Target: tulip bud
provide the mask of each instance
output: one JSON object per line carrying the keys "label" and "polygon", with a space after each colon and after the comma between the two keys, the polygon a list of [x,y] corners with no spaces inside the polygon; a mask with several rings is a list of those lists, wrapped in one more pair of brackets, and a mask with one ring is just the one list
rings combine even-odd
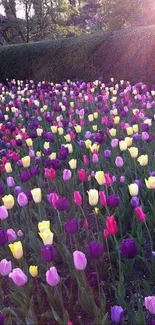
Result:
{"label": "tulip bud", "polygon": [[104,249],[103,244],[99,243],[94,241],[95,242],[91,242],[89,245],[88,250],[89,257],[92,259],[98,259],[103,255],[104,251]]}
{"label": "tulip bud", "polygon": [[88,191],[89,204],[92,206],[96,206],[98,203],[99,195],[97,190],[96,189],[92,189]]}
{"label": "tulip bud", "polygon": [[115,160],[115,163],[117,167],[122,167],[124,164],[124,162],[122,158],[123,157],[117,156]]}
{"label": "tulip bud", "polygon": [[24,272],[19,268],[15,268],[17,269],[13,269],[13,270],[9,275],[9,276],[17,286],[21,286],[20,287],[25,285],[27,283],[28,279]]}
{"label": "tulip bud", "polygon": [[39,236],[42,238],[44,245],[50,244],[50,246],[53,242],[53,236],[54,236],[50,229],[45,229],[44,231],[40,232],[39,231]]}
{"label": "tulip bud", "polygon": [[75,159],[73,159],[69,161],[69,165],[71,169],[76,169],[77,167],[77,160]]}
{"label": "tulip bud", "polygon": [[155,314],[155,296],[147,296],[149,297],[145,297],[144,302],[144,304],[146,308],[151,314]]}
{"label": "tulip bud", "polygon": [[123,256],[128,259],[132,259],[136,257],[137,255],[137,247],[135,242],[134,239],[130,238],[125,238],[127,239],[124,239],[120,245],[120,251]]}
{"label": "tulip bud", "polygon": [[107,204],[106,200],[106,196],[104,192],[102,191],[103,192],[99,192],[100,202],[100,203],[102,206],[106,206]]}
{"label": "tulip bud", "polygon": [[10,188],[11,187],[15,186],[15,182],[13,178],[14,177],[7,177],[7,184]]}
{"label": "tulip bud", "polygon": [[60,278],[57,272],[57,269],[55,267],[51,267],[46,273],[46,282],[51,286],[55,286],[60,282]]}
{"label": "tulip bud", "polygon": [[124,311],[122,307],[120,306],[116,306],[118,305],[111,307],[111,319],[113,323],[118,324],[121,322],[122,322],[124,315]]}
{"label": "tulip bud", "polygon": [[12,209],[14,205],[14,198],[10,193],[9,195],[5,195],[2,199],[3,202],[5,207],[6,207],[7,210]]}
{"label": "tulip bud", "polygon": [[40,203],[42,198],[41,188],[40,190],[40,188],[36,188],[32,190],[31,191],[31,192],[33,199],[35,203]]}
{"label": "tulip bud", "polygon": [[12,268],[11,261],[8,262],[6,259],[4,259],[0,261],[0,273],[2,276],[6,276],[9,275],[10,271],[11,273]]}
{"label": "tulip bud", "polygon": [[82,205],[82,199],[81,195],[79,191],[74,191],[74,201],[76,205]]}
{"label": "tulip bud", "polygon": [[87,264],[87,260],[85,254],[80,251],[75,251],[73,254],[74,265],[77,271],[78,270],[84,270],[86,268]]}
{"label": "tulip bud", "polygon": [[78,223],[76,218],[74,218],[70,220],[65,223],[65,232],[69,234],[74,234],[78,232]]}
{"label": "tulip bud", "polygon": [[105,183],[105,176],[103,171],[97,171],[95,174],[95,178],[97,181],[99,185],[104,185]]}
{"label": "tulip bud", "polygon": [[135,212],[138,220],[142,222],[144,222],[146,220],[146,216],[143,211],[141,206],[137,206],[135,209]]}
{"label": "tulip bud", "polygon": [[13,242],[15,241],[17,237],[15,231],[14,230],[10,228],[10,229],[7,230],[8,241],[12,243]]}
{"label": "tulip bud", "polygon": [[7,173],[11,173],[12,172],[12,168],[10,163],[9,162],[5,164],[5,170]]}
{"label": "tulip bud", "polygon": [[64,181],[71,179],[72,175],[71,171],[66,169],[63,171],[63,180],[66,180]]}
{"label": "tulip bud", "polygon": [[18,204],[22,207],[27,205],[28,204],[28,200],[26,194],[23,192],[22,192],[18,194],[17,200]]}
{"label": "tulip bud", "polygon": [[0,220],[4,220],[8,218],[8,212],[5,206],[3,205],[4,206],[0,206]]}
{"label": "tulip bud", "polygon": [[32,266],[32,264],[29,268],[29,272],[32,277],[36,277],[38,274],[38,266]]}
{"label": "tulip bud", "polygon": [[108,232],[110,235],[114,235],[116,234],[118,230],[117,227],[117,223],[114,217],[115,216],[108,216],[106,219],[106,225]]}
{"label": "tulip bud", "polygon": [[23,167],[26,168],[30,166],[30,164],[31,160],[29,156],[26,156],[21,159]]}
{"label": "tulip bud", "polygon": [[130,195],[136,197],[138,195],[139,189],[138,185],[136,184],[131,184],[128,186]]}
{"label": "tulip bud", "polygon": [[14,257],[14,258],[19,259],[23,257],[23,250],[22,243],[19,241],[12,244],[9,244],[9,247]]}

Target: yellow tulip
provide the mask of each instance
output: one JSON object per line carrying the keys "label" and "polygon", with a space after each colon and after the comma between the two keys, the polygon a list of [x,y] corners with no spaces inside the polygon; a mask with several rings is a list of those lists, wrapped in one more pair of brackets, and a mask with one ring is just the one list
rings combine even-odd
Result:
{"label": "yellow tulip", "polygon": [[99,213],[99,208],[95,207],[94,212],[97,216]]}
{"label": "yellow tulip", "polygon": [[132,126],[133,131],[136,133],[140,132],[139,131],[139,127],[138,124],[136,124]]}
{"label": "yellow tulip", "polygon": [[94,150],[98,152],[100,147],[100,145],[95,143],[90,147],[91,152],[93,153]]}
{"label": "yellow tulip", "polygon": [[52,160],[56,159],[56,153],[54,152],[52,152],[50,156],[48,157]]}
{"label": "yellow tulip", "polygon": [[10,194],[9,195],[5,195],[2,199],[3,202],[7,210],[12,209],[14,205],[15,201],[13,196]]}
{"label": "yellow tulip", "polygon": [[61,127],[58,128],[58,133],[59,135],[63,135],[64,131],[65,130]]}
{"label": "yellow tulip", "polygon": [[93,115],[96,120],[98,117],[98,112],[94,112],[94,113]]}
{"label": "yellow tulip", "polygon": [[82,128],[80,127],[82,126],[79,125],[75,126],[75,129],[76,133],[81,133]]}
{"label": "yellow tulip", "polygon": [[113,137],[117,136],[116,135],[116,129],[112,128],[109,130],[110,135]]}
{"label": "yellow tulip", "polygon": [[33,143],[31,138],[29,138],[25,140],[28,147],[32,147]]}
{"label": "yellow tulip", "polygon": [[132,158],[137,158],[138,154],[138,148],[136,147],[132,147],[127,150],[129,151]]}
{"label": "yellow tulip", "polygon": [[133,138],[131,137],[125,137],[124,141],[126,142],[128,148],[129,147],[131,146],[133,142]]}
{"label": "yellow tulip", "polygon": [[43,147],[46,149],[49,149],[50,145],[50,143],[49,142],[45,142]]}
{"label": "yellow tulip", "polygon": [[98,127],[97,125],[93,125],[92,127],[93,131],[97,131]]}
{"label": "yellow tulip", "polygon": [[133,135],[133,131],[132,127],[127,127],[129,128],[126,128],[127,135]]}
{"label": "yellow tulip", "polygon": [[40,232],[42,232],[47,229],[50,229],[50,221],[49,220],[47,221],[44,220],[38,223],[38,228]]}
{"label": "yellow tulip", "polygon": [[113,103],[115,103],[117,101],[117,97],[115,96],[114,96],[109,100]]}
{"label": "yellow tulip", "polygon": [[51,126],[51,129],[52,133],[55,133],[53,134],[57,133],[57,126]]}
{"label": "yellow tulip", "polygon": [[32,264],[29,268],[29,272],[32,277],[36,277],[38,274],[38,266],[32,266]]}
{"label": "yellow tulip", "polygon": [[139,189],[138,185],[136,184],[132,184],[128,185],[130,195],[134,197],[138,195]]}
{"label": "yellow tulip", "polygon": [[155,177],[154,176],[150,176],[147,181],[145,178],[145,183],[148,189],[155,189]]}
{"label": "yellow tulip", "polygon": [[40,188],[36,188],[32,190],[31,191],[31,192],[33,199],[35,203],[40,203],[42,198],[41,188],[40,190]]}
{"label": "yellow tulip", "polygon": [[119,147],[121,151],[126,151],[127,149],[127,145],[125,141],[126,140],[123,140],[119,142]]}
{"label": "yellow tulip", "polygon": [[39,236],[42,238],[44,245],[50,244],[50,246],[53,242],[53,236],[54,236],[50,229],[46,229],[42,232],[39,232]]}
{"label": "yellow tulip", "polygon": [[64,137],[66,141],[67,142],[71,142],[71,138],[70,134],[65,135]]}
{"label": "yellow tulip", "polygon": [[148,163],[148,155],[143,155],[139,156],[137,160],[140,164],[142,166],[146,166]]}
{"label": "yellow tulip", "polygon": [[75,159],[73,159],[68,162],[71,169],[76,169],[77,167],[77,160]]}
{"label": "yellow tulip", "polygon": [[16,134],[16,139],[22,139],[22,137],[19,133],[17,136]]}
{"label": "yellow tulip", "polygon": [[41,151],[37,151],[36,154],[37,157],[41,157],[42,155]]}
{"label": "yellow tulip", "polygon": [[149,125],[150,127],[152,124],[152,120],[151,119],[148,119],[144,120],[144,123]]}
{"label": "yellow tulip", "polygon": [[115,116],[114,119],[114,123],[115,125],[119,124],[120,120],[120,117],[119,116]]}
{"label": "yellow tulip", "polygon": [[24,169],[25,168],[26,168],[30,166],[31,161],[30,156],[26,156],[21,159]]}
{"label": "yellow tulip", "polygon": [[73,148],[72,144],[65,144],[67,145],[63,145],[67,148],[68,148],[69,153],[73,153]]}
{"label": "yellow tulip", "polygon": [[5,165],[5,170],[7,173],[11,173],[12,172],[12,168],[10,163],[8,161]]}
{"label": "yellow tulip", "polygon": [[13,244],[9,244],[9,247],[12,253],[14,258],[19,259],[23,257],[23,249],[21,241],[17,241],[19,242],[14,242]]}
{"label": "yellow tulip", "polygon": [[118,115],[118,110],[116,108],[111,111],[114,116]]}
{"label": "yellow tulip", "polygon": [[104,185],[105,183],[105,179],[104,172],[102,171],[97,171],[95,174],[95,178],[99,185]]}
{"label": "yellow tulip", "polygon": [[90,139],[89,140],[88,138],[85,142],[85,145],[88,150],[91,146],[92,142]]}
{"label": "yellow tulip", "polygon": [[37,128],[36,130],[37,132],[37,136],[41,136],[43,132],[43,131],[41,128]]}
{"label": "yellow tulip", "polygon": [[70,107],[73,108],[74,108],[74,102],[70,102]]}
{"label": "yellow tulip", "polygon": [[98,191],[96,189],[92,189],[88,191],[88,195],[89,203],[91,206],[96,206],[98,204],[99,196]]}
{"label": "yellow tulip", "polygon": [[89,122],[90,122],[94,121],[94,117],[93,114],[89,114],[88,117]]}

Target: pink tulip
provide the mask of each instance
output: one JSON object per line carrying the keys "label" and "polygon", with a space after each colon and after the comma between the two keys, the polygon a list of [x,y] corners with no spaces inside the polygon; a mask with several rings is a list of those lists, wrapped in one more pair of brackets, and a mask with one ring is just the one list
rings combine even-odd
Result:
{"label": "pink tulip", "polygon": [[14,177],[7,177],[7,184],[10,188],[11,187],[15,186],[15,182],[13,178]]}
{"label": "pink tulip", "polygon": [[112,139],[111,144],[112,148],[116,148],[118,145],[118,139]]}
{"label": "pink tulip", "polygon": [[12,268],[11,261],[8,262],[6,259],[4,259],[0,261],[0,273],[2,276],[6,276],[11,272]]}
{"label": "pink tulip", "polygon": [[105,230],[104,228],[103,233],[104,238],[108,238],[109,234],[108,230],[106,228]]}
{"label": "pink tulip", "polygon": [[26,194],[23,192],[22,192],[18,194],[17,200],[18,204],[22,207],[27,205],[28,204],[28,200]]}
{"label": "pink tulip", "polygon": [[8,218],[8,212],[5,206],[3,205],[4,206],[0,206],[0,220],[4,220]]}
{"label": "pink tulip", "polygon": [[7,230],[8,241],[11,243],[15,241],[17,237],[15,231],[14,230],[10,228],[10,229]]}
{"label": "pink tulip", "polygon": [[103,190],[102,193],[100,190],[99,195],[100,199],[100,203],[102,206],[106,206],[107,205],[106,200],[106,196]]}
{"label": "pink tulip", "polygon": [[124,164],[124,162],[121,156],[117,156],[115,160],[115,163],[117,167],[122,167]]}
{"label": "pink tulip", "polygon": [[89,160],[87,156],[88,155],[83,155],[83,161],[84,165],[88,165],[89,164]]}
{"label": "pink tulip", "polygon": [[144,306],[145,304],[146,309],[148,309],[150,313],[155,314],[155,296],[147,296],[149,297],[145,297],[144,302]]}
{"label": "pink tulip", "polygon": [[81,205],[82,203],[82,199],[81,195],[79,191],[74,191],[74,201],[76,205]]}
{"label": "pink tulip", "polygon": [[85,269],[87,264],[87,260],[85,254],[83,252],[79,251],[75,251],[73,254],[73,257],[74,265],[77,271],[78,270],[83,270]]}
{"label": "pink tulip", "polygon": [[111,186],[113,182],[111,177],[109,173],[105,173],[104,177],[105,175],[105,183],[107,187]]}
{"label": "pink tulip", "polygon": [[135,211],[138,221],[144,222],[146,220],[146,216],[144,212],[143,211],[141,206],[139,206],[135,208]]}
{"label": "pink tulip", "polygon": [[99,159],[98,154],[94,153],[92,156],[92,161],[94,164],[98,163]]}
{"label": "pink tulip", "polygon": [[66,168],[63,172],[63,180],[66,180],[64,181],[71,179],[72,175],[71,171],[67,169]]}
{"label": "pink tulip", "polygon": [[24,234],[23,234],[22,230],[18,230],[17,235],[19,237],[23,237]]}
{"label": "pink tulip", "polygon": [[17,269],[13,269],[13,270],[9,275],[9,276],[17,286],[21,286],[20,287],[25,285],[27,283],[28,279],[24,272],[19,268],[15,268]]}
{"label": "pink tulip", "polygon": [[52,193],[52,204],[55,209],[56,209],[56,202],[58,201],[59,197],[56,193]]}
{"label": "pink tulip", "polygon": [[57,271],[56,267],[51,267],[46,273],[46,282],[51,286],[55,286],[60,282],[60,278],[57,272]]}

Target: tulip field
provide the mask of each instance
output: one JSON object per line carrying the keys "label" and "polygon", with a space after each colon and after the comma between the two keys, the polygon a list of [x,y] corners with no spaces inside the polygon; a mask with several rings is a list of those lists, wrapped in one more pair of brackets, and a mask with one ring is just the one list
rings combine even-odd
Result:
{"label": "tulip field", "polygon": [[106,325],[110,324],[137,325],[155,325],[155,85],[149,86],[141,82],[134,85],[125,80],[115,81],[113,77],[106,85],[100,78],[92,82],[74,81],[68,80],[59,84],[45,81],[40,82],[13,80],[0,84],[0,325]]}

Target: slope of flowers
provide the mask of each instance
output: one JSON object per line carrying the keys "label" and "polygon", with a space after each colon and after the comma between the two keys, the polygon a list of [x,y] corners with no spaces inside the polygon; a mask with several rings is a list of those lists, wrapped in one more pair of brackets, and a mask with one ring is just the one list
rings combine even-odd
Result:
{"label": "slope of flowers", "polygon": [[4,85],[0,83],[0,290],[1,294],[0,305],[0,324],[64,324],[68,325],[127,324],[155,324],[155,245],[155,87],[148,89],[144,83],[131,84],[122,80],[118,83],[112,78],[106,86],[101,79],[94,82],[71,81],[55,84],[48,82],[40,82],[36,84],[32,81],[27,83],[13,80]]}

